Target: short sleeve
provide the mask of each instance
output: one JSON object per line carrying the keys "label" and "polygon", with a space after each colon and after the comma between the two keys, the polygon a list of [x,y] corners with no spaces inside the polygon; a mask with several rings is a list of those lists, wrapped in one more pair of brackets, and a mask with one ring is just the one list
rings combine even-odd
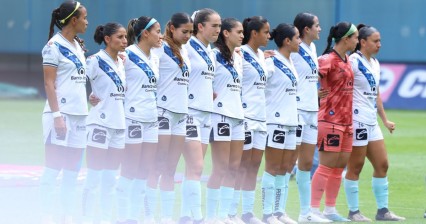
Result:
{"label": "short sleeve", "polygon": [[89,79],[90,80],[95,80],[98,74],[97,73],[98,61],[95,55],[91,55],[93,56],[89,56],[86,61],[87,67],[87,69],[86,74]]}
{"label": "short sleeve", "polygon": [[331,67],[331,61],[329,55],[330,54],[325,54],[327,55],[322,55],[322,56],[318,58],[319,68],[319,76],[322,78],[326,77],[328,75],[332,68]]}
{"label": "short sleeve", "polygon": [[358,58],[352,55],[349,57],[349,61],[353,72],[355,72],[357,70],[358,66]]}
{"label": "short sleeve", "polygon": [[265,61],[266,70],[266,74],[267,78],[273,77],[271,76],[273,75],[275,71],[274,64],[272,58],[267,58]]}
{"label": "short sleeve", "polygon": [[42,51],[43,65],[49,66],[58,67],[59,63],[59,55],[58,50],[56,46],[53,42],[49,41],[44,47]]}

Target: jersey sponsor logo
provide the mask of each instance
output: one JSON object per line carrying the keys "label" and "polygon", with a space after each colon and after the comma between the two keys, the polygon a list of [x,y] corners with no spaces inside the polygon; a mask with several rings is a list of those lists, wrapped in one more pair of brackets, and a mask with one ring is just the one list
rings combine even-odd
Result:
{"label": "jersey sponsor logo", "polygon": [[230,136],[230,127],[228,123],[218,123],[217,128],[217,132],[218,136]]}
{"label": "jersey sponsor logo", "polygon": [[367,140],[368,136],[367,129],[363,128],[365,129],[356,129],[356,140]]}
{"label": "jersey sponsor logo", "polygon": [[92,141],[98,143],[105,144],[106,140],[106,136],[107,134],[106,130],[99,129],[95,128],[93,131],[92,136]]}
{"label": "jersey sponsor logo", "polygon": [[280,130],[274,130],[272,140],[275,143],[284,144],[285,140],[285,132]]}
{"label": "jersey sponsor logo", "polygon": [[198,137],[197,127],[193,125],[187,125],[186,128],[186,137],[194,138]]}
{"label": "jersey sponsor logo", "polygon": [[340,136],[335,134],[327,134],[327,145],[330,146],[334,146],[336,147],[340,145]]}
{"label": "jersey sponsor logo", "polygon": [[287,76],[290,80],[292,84],[292,87],[296,87],[297,85],[297,80],[295,76],[291,70],[282,62],[275,57],[271,57],[271,58],[273,61],[275,66]]}
{"label": "jersey sponsor logo", "polygon": [[310,55],[305,50],[302,46],[299,46],[299,53],[303,59],[307,62],[311,69],[312,73],[312,74],[316,74],[317,72],[317,66]]}
{"label": "jersey sponsor logo", "polygon": [[77,56],[70,50],[64,46],[56,42],[53,43],[58,47],[58,48],[61,54],[65,57],[72,62],[73,62],[76,67],[77,71],[79,75],[85,75],[85,69],[83,65]]}
{"label": "jersey sponsor logo", "polygon": [[190,44],[195,50],[203,59],[206,63],[208,67],[208,71],[213,72],[214,72],[214,68],[213,64],[208,55],[204,50],[195,40],[192,39],[188,42],[190,42]]}
{"label": "jersey sponsor logo", "polygon": [[244,143],[245,145],[253,143],[252,142],[252,136],[251,132],[245,132],[245,138]]}
{"label": "jersey sponsor logo", "polygon": [[141,126],[139,125],[134,125],[133,127],[133,125],[128,127],[128,137],[131,138],[142,138],[142,133]]}
{"label": "jersey sponsor logo", "polygon": [[241,49],[241,51],[243,54],[243,58],[254,67],[257,71],[258,72],[260,81],[265,82],[266,82],[266,78],[265,73],[262,67],[261,66],[251,54]]}
{"label": "jersey sponsor logo", "polygon": [[158,128],[161,130],[169,130],[170,128],[169,119],[164,117],[158,117]]}
{"label": "jersey sponsor logo", "polygon": [[296,129],[296,137],[301,137],[302,133],[303,126],[302,125],[298,125]]}

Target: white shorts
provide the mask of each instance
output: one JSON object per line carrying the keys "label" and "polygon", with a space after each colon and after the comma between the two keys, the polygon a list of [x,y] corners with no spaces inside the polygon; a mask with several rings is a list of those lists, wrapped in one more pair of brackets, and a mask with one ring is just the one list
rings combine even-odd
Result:
{"label": "white shorts", "polygon": [[89,124],[91,125],[87,125],[87,145],[90,146],[103,149],[114,148],[120,149],[124,149],[125,145],[125,129],[115,129],[109,128],[95,124]]}
{"label": "white shorts", "polygon": [[126,118],[126,132],[125,143],[128,144],[140,144],[144,142],[151,143],[158,143],[158,122],[141,122]]}
{"label": "white shorts", "polygon": [[245,139],[244,130],[243,120],[232,118],[222,115],[213,113],[211,116],[212,129],[211,133],[212,141],[228,141],[241,140],[241,141]]}
{"label": "white shorts", "polygon": [[266,122],[257,121],[249,119],[244,119],[245,138],[243,150],[249,150],[253,148],[259,149],[260,150],[264,150],[266,145],[267,134],[266,129],[267,131]]}
{"label": "white shorts", "polygon": [[317,144],[318,128],[318,112],[314,112],[308,111],[298,110],[298,118],[299,124],[296,131],[296,141],[297,145],[301,145],[302,141],[304,143],[313,144]]}
{"label": "white shorts", "polygon": [[204,144],[209,144],[209,140],[211,129],[211,114],[212,113],[203,111],[192,109],[190,108],[188,112],[186,126],[186,141],[198,141]]}
{"label": "white shorts", "polygon": [[86,128],[86,117],[88,116],[82,115],[74,115],[62,114],[65,121],[65,124],[67,128],[67,132],[65,137],[58,137],[55,130],[54,125],[54,119],[51,113],[43,113],[42,118],[43,134],[44,144],[51,144],[75,148],[81,148],[85,149],[87,145]]}
{"label": "white shorts", "polygon": [[173,135],[186,136],[186,119],[187,115],[185,114],[175,113],[162,108],[158,108],[158,134],[161,135]]}
{"label": "white shorts", "polygon": [[295,150],[296,148],[296,127],[294,126],[288,126],[272,124],[268,124],[267,127],[268,136],[267,141],[267,146],[278,149]]}
{"label": "white shorts", "polygon": [[353,146],[367,146],[369,142],[373,141],[382,140],[383,139],[383,135],[381,130],[378,124],[372,125],[368,125],[357,121],[353,121]]}

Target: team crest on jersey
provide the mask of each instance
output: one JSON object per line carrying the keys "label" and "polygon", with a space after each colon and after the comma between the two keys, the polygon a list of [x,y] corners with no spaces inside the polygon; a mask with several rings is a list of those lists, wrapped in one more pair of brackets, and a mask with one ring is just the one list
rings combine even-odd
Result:
{"label": "team crest on jersey", "polygon": [[92,141],[97,143],[104,144],[105,144],[106,140],[106,136],[107,134],[106,130],[99,129],[95,128],[93,131],[92,136]]}
{"label": "team crest on jersey", "polygon": [[280,130],[274,130],[272,140],[275,143],[284,144],[285,140],[285,132]]}
{"label": "team crest on jersey", "polygon": [[252,142],[252,136],[251,132],[245,132],[245,138],[244,143],[245,145],[253,143]]}
{"label": "team crest on jersey", "polygon": [[242,106],[243,108],[247,108],[247,104],[245,103],[243,103]]}
{"label": "team crest on jersey", "polygon": [[128,127],[128,137],[131,138],[142,138],[142,133],[141,126],[139,125],[133,125]]}
{"label": "team crest on jersey", "polygon": [[186,137],[194,138],[198,137],[197,127],[193,125],[187,125],[186,130]]}
{"label": "team crest on jersey", "polygon": [[218,102],[217,106],[220,107],[222,107],[223,106],[221,102]]}
{"label": "team crest on jersey", "polygon": [[218,136],[230,136],[230,127],[228,123],[218,123],[217,128],[217,132]]}
{"label": "team crest on jersey", "polygon": [[167,97],[163,95],[161,99],[163,101],[167,101]]}
{"label": "team crest on jersey", "polygon": [[170,129],[169,119],[164,117],[158,117],[158,128],[162,130],[166,130]]}
{"label": "team crest on jersey", "polygon": [[105,119],[105,117],[106,117],[104,113],[101,113],[100,117],[101,119]]}
{"label": "team crest on jersey", "polygon": [[189,94],[188,98],[190,99],[194,99],[194,98],[193,94]]}
{"label": "team crest on jersey", "polygon": [[61,103],[66,103],[66,99],[65,98],[61,98]]}
{"label": "team crest on jersey", "polygon": [[330,146],[339,146],[340,144],[340,136],[335,134],[328,134],[327,137],[327,145]]}
{"label": "team crest on jersey", "polygon": [[359,113],[358,109],[355,109],[354,112],[354,114],[358,114]]}
{"label": "team crest on jersey", "polygon": [[280,113],[278,112],[276,112],[275,115],[275,117],[280,117]]}
{"label": "team crest on jersey", "polygon": [[365,129],[356,129],[356,140],[367,140],[368,136],[367,129],[363,128]]}
{"label": "team crest on jersey", "polygon": [[135,113],[135,108],[134,107],[130,107],[129,111],[133,113],[134,111]]}

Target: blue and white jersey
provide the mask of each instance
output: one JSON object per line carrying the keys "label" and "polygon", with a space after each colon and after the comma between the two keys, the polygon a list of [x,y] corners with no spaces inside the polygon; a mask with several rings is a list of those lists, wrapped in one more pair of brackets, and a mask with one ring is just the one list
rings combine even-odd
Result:
{"label": "blue and white jersey", "polygon": [[[57,33],[52,37],[44,47],[42,51],[43,62],[43,66],[51,66],[57,68],[55,84],[57,100],[60,112],[72,115],[88,115],[86,88],[86,60],[84,54],[84,52],[76,40],[72,44],[62,36],[61,33]],[[44,112],[51,112],[51,110],[47,100],[44,108]]]}
{"label": "blue and white jersey", "polygon": [[166,42],[159,48],[155,48],[152,52],[159,58],[159,78],[157,82],[157,106],[159,107],[175,113],[188,114],[188,93],[189,75],[191,71],[191,65],[185,48],[181,48],[180,51],[184,61],[184,65],[180,68],[178,58],[173,54],[172,50]]}
{"label": "blue and white jersey", "polygon": [[216,68],[215,77],[213,83],[213,90],[217,95],[214,101],[213,106],[213,112],[219,114],[229,117],[244,120],[244,112],[242,107],[241,98],[241,81],[243,77],[242,74],[242,60],[241,56],[234,52],[233,57],[234,62],[233,65],[228,63],[224,58],[218,49],[214,49],[216,64]]}
{"label": "blue and white jersey", "polygon": [[157,84],[159,68],[159,61],[155,54],[151,53],[149,59],[138,46],[134,44],[126,48],[126,59],[124,63],[126,78],[127,89],[125,99],[125,117],[136,121],[145,122],[156,122],[158,114],[157,111],[157,104],[156,100]]}
{"label": "blue and white jersey", "polygon": [[290,58],[288,61],[282,54],[275,50],[275,55],[265,60],[268,71],[267,81],[265,94],[266,98],[267,124],[273,124],[291,126],[298,126],[297,105],[296,95],[298,82],[297,73]]}
{"label": "blue and white jersey", "polygon": [[293,62],[298,74],[297,97],[298,103],[297,108],[304,111],[311,111],[317,112],[319,107],[318,106],[318,92],[317,88],[318,82],[318,60],[316,48],[313,42],[309,46],[303,42],[299,46],[299,53],[291,53],[291,58]]}
{"label": "blue and white jersey", "polygon": [[95,106],[91,108],[87,120],[87,125],[95,124],[114,129],[125,129],[125,119],[124,104],[126,85],[125,71],[122,59],[119,56],[117,63],[112,59],[105,50],[100,50],[99,52],[87,58],[87,75],[91,84],[93,94],[99,98],[100,102]]}
{"label": "blue and white jersey", "polygon": [[267,73],[265,61],[263,52],[259,48],[257,54],[247,45],[242,45],[241,50],[243,57],[243,70],[242,93],[242,104],[244,111],[244,116],[249,119],[259,121],[265,122],[266,120],[265,101],[266,103],[265,95],[266,77]]}
{"label": "blue and white jersey", "polygon": [[349,59],[354,73],[354,78],[353,105],[353,120],[367,124],[372,125],[377,124],[377,111],[376,100],[378,95],[378,91],[380,79],[380,65],[377,59],[373,58],[368,60],[360,53],[362,52],[358,52],[350,55]]}
{"label": "blue and white jersey", "polygon": [[215,61],[213,52],[210,45],[206,46],[200,41],[196,37],[192,36],[191,38],[185,46],[188,53],[188,57],[191,62],[191,72],[189,76],[188,97],[188,107],[194,109],[202,111],[211,112],[213,111],[213,81],[215,74]]}

